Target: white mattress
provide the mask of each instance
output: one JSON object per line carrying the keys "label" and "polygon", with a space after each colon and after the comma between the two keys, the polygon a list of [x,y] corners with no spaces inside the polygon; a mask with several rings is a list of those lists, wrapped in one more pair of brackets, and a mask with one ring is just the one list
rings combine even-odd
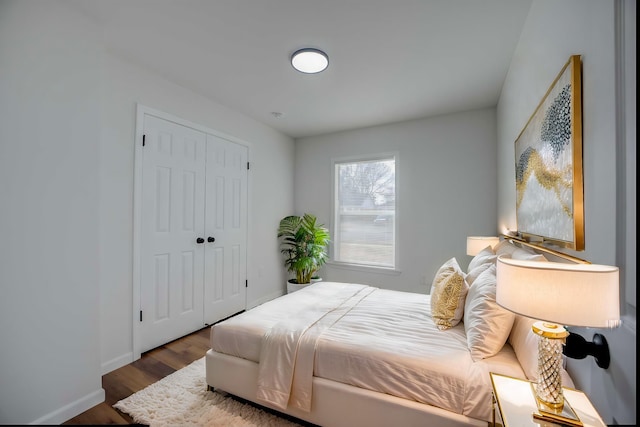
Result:
{"label": "white mattress", "polygon": [[264,338],[270,330],[282,322],[313,310],[330,300],[335,293],[367,288],[367,295],[341,315],[337,321],[323,331],[315,343],[315,357],[313,361],[313,375],[319,377],[440,407],[453,412],[488,421],[491,417],[491,394],[490,371],[521,378],[526,377],[508,343],[498,355],[480,362],[473,362],[467,347],[463,323],[446,331],[440,331],[431,320],[429,295],[370,288],[363,285],[329,282],[321,282],[273,300],[213,326],[211,330],[211,344],[214,351],[259,362]]}

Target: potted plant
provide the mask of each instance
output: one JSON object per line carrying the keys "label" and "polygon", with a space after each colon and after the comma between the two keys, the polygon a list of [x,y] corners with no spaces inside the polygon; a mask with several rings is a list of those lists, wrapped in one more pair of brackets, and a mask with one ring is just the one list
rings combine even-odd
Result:
{"label": "potted plant", "polygon": [[328,257],[327,246],[330,241],[329,230],[322,224],[318,224],[315,215],[305,213],[302,217],[293,215],[284,217],[280,222],[277,235],[281,240],[281,252],[285,257],[285,266],[288,272],[295,274],[295,278],[288,280],[287,287],[288,292],[292,292],[310,284],[316,277],[317,272],[321,266],[325,264]]}

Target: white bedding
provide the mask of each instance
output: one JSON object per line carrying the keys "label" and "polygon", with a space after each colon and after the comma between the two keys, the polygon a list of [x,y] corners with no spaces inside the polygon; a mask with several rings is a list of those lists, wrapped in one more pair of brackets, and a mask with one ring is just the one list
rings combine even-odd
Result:
{"label": "white bedding", "polygon": [[312,381],[316,346],[320,337],[376,289],[361,285],[338,286],[332,295],[298,311],[294,316],[290,316],[278,322],[263,335],[259,368],[257,399],[285,410],[289,404],[306,411],[310,412]]}
{"label": "white bedding", "polygon": [[260,363],[257,400],[284,409],[290,406],[309,411],[311,402],[311,375],[435,406],[473,418],[489,421],[491,417],[491,394],[490,371],[521,378],[526,377],[508,343],[496,356],[474,363],[469,353],[463,323],[441,332],[431,319],[429,295],[386,290],[355,284],[320,282],[304,289],[281,297],[213,326],[211,330],[212,350]]}

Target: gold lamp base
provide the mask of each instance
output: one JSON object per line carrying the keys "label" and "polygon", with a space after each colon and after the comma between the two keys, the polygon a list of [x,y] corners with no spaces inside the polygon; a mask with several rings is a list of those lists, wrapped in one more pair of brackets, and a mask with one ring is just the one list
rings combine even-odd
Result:
{"label": "gold lamp base", "polygon": [[569,333],[564,327],[555,324],[539,321],[532,326],[533,331],[539,336],[538,347],[538,380],[532,387],[539,412],[533,414],[534,418],[545,421],[556,422],[572,426],[582,426],[582,423],[569,403],[564,399],[561,374],[562,370],[563,353],[562,348]]}
{"label": "gold lamp base", "polygon": [[539,321],[533,324],[532,329],[539,337],[538,346],[538,379],[534,387],[536,399],[542,404],[553,412],[562,411],[564,403],[564,398],[562,388],[562,383],[561,372],[563,356],[562,349],[565,339],[569,334],[565,328],[556,324]]}
{"label": "gold lamp base", "polygon": [[[546,403],[539,400],[536,395],[537,410],[539,411],[533,413],[533,418],[543,421],[565,425],[579,427],[584,425],[568,401],[564,400],[561,408],[553,407],[546,405]],[[534,384],[532,384],[532,390],[535,397],[536,391]]]}

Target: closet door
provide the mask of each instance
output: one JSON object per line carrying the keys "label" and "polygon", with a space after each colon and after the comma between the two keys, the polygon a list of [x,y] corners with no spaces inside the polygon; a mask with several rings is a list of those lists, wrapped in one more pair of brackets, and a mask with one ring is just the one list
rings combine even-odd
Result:
{"label": "closet door", "polygon": [[204,305],[205,323],[210,324],[243,310],[246,308],[247,249],[247,179],[248,175],[247,164],[248,150],[245,146],[211,135],[207,135],[206,212],[205,226],[206,230]]}
{"label": "closet door", "polygon": [[140,262],[140,347],[143,352],[204,327],[203,306],[204,254],[205,250],[204,233],[206,154],[206,133],[146,114],[144,118],[145,143],[143,147]]}

